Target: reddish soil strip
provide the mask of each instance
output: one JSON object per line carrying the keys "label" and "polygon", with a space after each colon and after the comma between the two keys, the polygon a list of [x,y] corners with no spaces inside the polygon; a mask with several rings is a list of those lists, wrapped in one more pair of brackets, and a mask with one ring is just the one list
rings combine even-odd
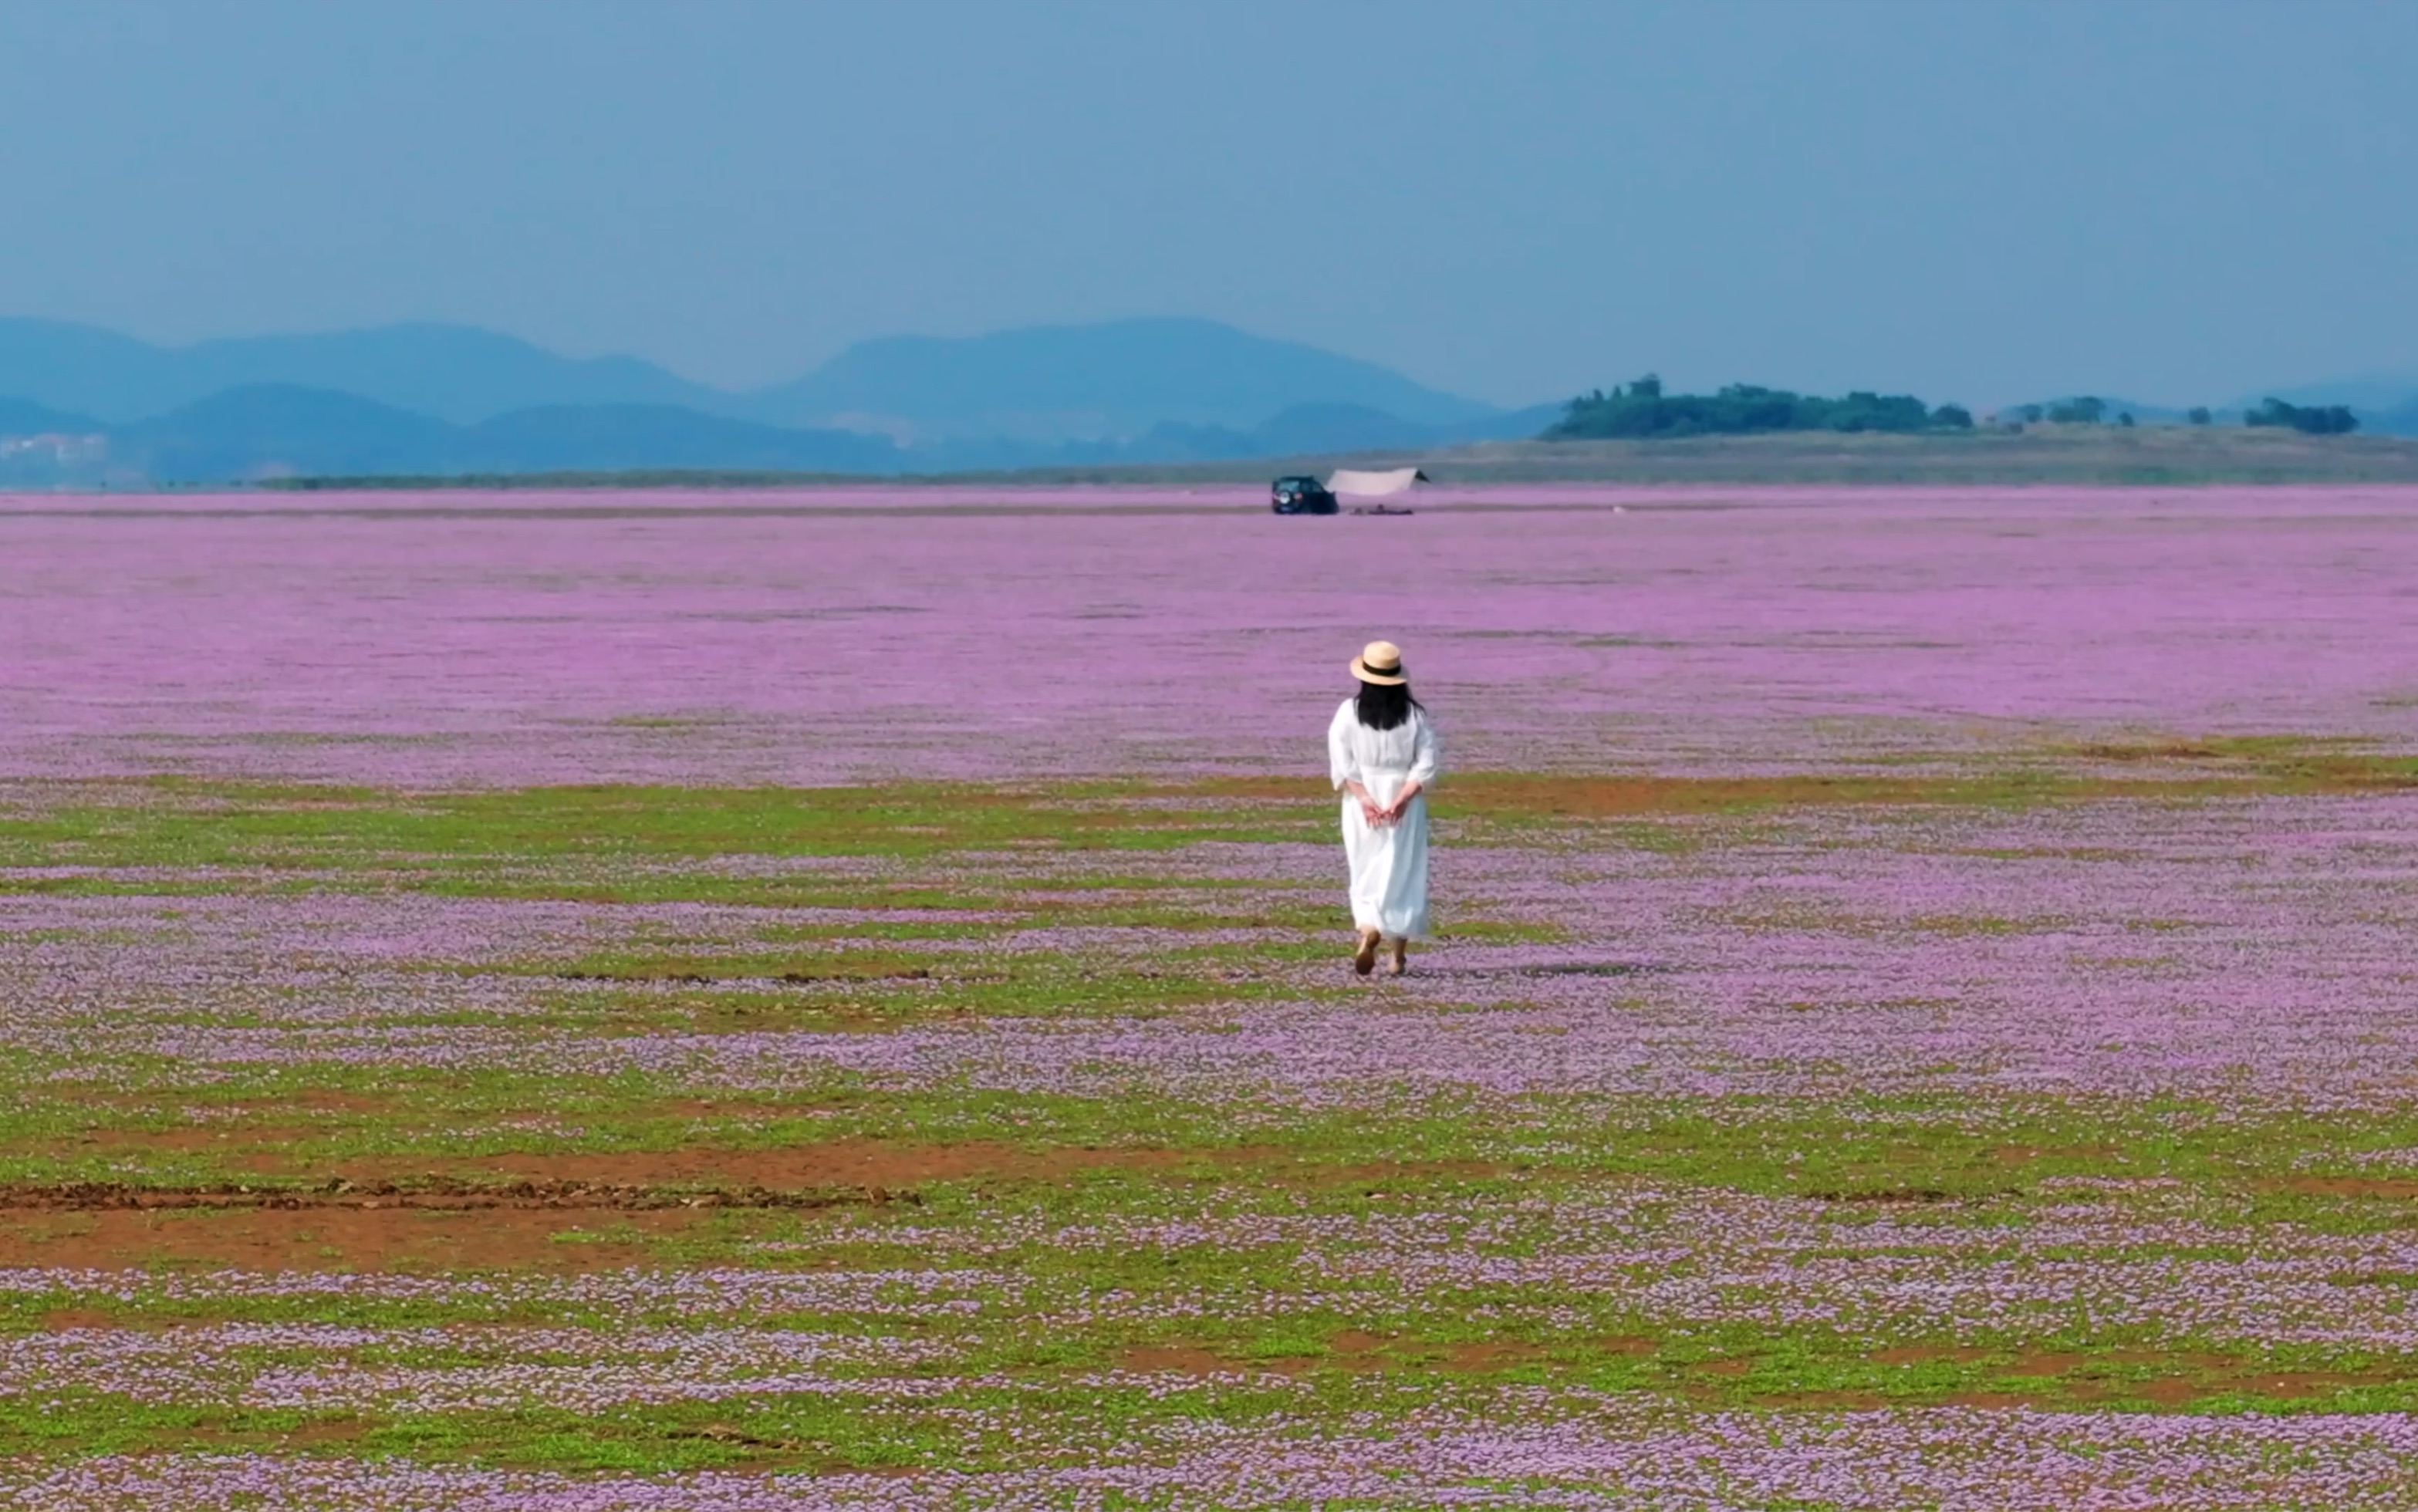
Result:
{"label": "reddish soil strip", "polygon": [[683,1229],[719,1211],[810,1211],[915,1199],[914,1194],[846,1186],[802,1190],[742,1186],[710,1190],[571,1182],[470,1183],[434,1179],[410,1183],[329,1183],[315,1187],[218,1185],[139,1187],[107,1184],[0,1185],[0,1265],[113,1269],[161,1264],[207,1263],[267,1270],[361,1270],[522,1267],[581,1271],[639,1262],[650,1239]]}
{"label": "reddish soil strip", "polygon": [[655,1262],[650,1244],[715,1220],[725,1210],[678,1208],[587,1214],[548,1208],[431,1209],[400,1207],[372,1209],[117,1210],[0,1214],[0,1266],[109,1270],[152,1267],[226,1268],[261,1272],[447,1272],[490,1270],[575,1272],[618,1269]]}
{"label": "reddish soil strip", "polygon": [[[1503,1168],[1477,1161],[1387,1162],[1330,1165],[1306,1160],[1291,1150],[1257,1146],[1205,1150],[1092,1146],[1027,1147],[993,1141],[921,1143],[852,1137],[812,1144],[750,1149],[691,1147],[674,1150],[549,1154],[514,1153],[433,1162],[431,1168],[452,1177],[635,1184],[745,1185],[782,1190],[850,1186],[888,1192],[942,1182],[1064,1183],[1105,1172],[1228,1179],[1237,1175],[1285,1184],[1365,1185],[1373,1190],[1441,1178],[1473,1178],[1500,1174]],[[337,1168],[357,1180],[399,1180],[394,1161],[359,1161]]]}
{"label": "reddish soil strip", "polygon": [[260,1209],[286,1212],[397,1208],[446,1211],[485,1211],[503,1209],[645,1211],[676,1208],[813,1209],[883,1202],[893,1199],[879,1189],[847,1186],[783,1190],[750,1185],[697,1190],[587,1181],[529,1181],[480,1184],[439,1176],[406,1183],[335,1181],[311,1187],[217,1184],[197,1185],[131,1185],[101,1183],[0,1184],[0,1210],[45,1212],[156,1211]]}
{"label": "reddish soil strip", "polygon": [[[1057,1182],[1106,1170],[1155,1171],[1218,1158],[1206,1153],[1149,1149],[1066,1147],[1033,1149],[989,1141],[917,1144],[869,1138],[849,1138],[804,1145],[752,1149],[685,1148],[674,1150],[549,1154],[512,1153],[440,1162],[451,1175],[508,1175],[526,1181],[642,1184],[742,1185],[779,1190],[846,1187],[890,1190],[937,1182],[988,1180]],[[389,1160],[364,1174],[391,1176],[394,1164]]]}
{"label": "reddish soil strip", "polygon": [[[1140,1172],[1176,1182],[1255,1179],[1293,1184],[1361,1184],[1375,1192],[1415,1188],[1421,1181],[1493,1174],[1497,1168],[1472,1161],[1321,1165],[1284,1150],[1249,1146],[1214,1151],[1067,1147],[1039,1150],[981,1140],[940,1145],[847,1138],[797,1148],[486,1156],[424,1175],[378,1161],[314,1184],[226,1182],[207,1184],[25,1184],[0,1186],[0,1266],[82,1268],[207,1265],[267,1271],[505,1269],[583,1271],[654,1263],[651,1243],[715,1219],[918,1200],[917,1186],[941,1182],[1064,1182],[1104,1171]],[[1501,1364],[1481,1353],[1460,1367],[1494,1368]],[[1384,1358],[1361,1368],[1394,1367]]]}

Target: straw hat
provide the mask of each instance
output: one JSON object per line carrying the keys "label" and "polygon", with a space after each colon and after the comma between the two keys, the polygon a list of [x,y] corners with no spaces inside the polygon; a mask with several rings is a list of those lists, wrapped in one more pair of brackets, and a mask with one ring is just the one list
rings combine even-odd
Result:
{"label": "straw hat", "polygon": [[1361,655],[1349,664],[1354,677],[1364,682],[1383,686],[1405,685],[1407,679],[1403,674],[1400,649],[1391,642],[1380,640],[1369,643]]}

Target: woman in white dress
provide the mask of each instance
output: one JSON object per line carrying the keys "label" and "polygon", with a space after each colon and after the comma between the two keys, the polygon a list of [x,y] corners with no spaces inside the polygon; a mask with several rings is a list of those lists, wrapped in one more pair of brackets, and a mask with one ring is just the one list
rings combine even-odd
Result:
{"label": "woman in white dress", "polygon": [[1390,947],[1389,975],[1405,971],[1407,942],[1429,936],[1428,872],[1429,827],[1424,793],[1438,775],[1439,741],[1424,708],[1412,696],[1398,648],[1388,641],[1371,642],[1350,666],[1359,690],[1342,702],[1330,725],[1328,742],[1333,786],[1342,793],[1341,820],[1354,923],[1358,938],[1353,964],[1360,975],[1371,973],[1382,943]]}

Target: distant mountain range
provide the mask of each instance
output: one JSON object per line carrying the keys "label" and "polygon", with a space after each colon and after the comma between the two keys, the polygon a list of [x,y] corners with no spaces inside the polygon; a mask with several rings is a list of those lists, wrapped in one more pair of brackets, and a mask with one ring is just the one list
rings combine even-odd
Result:
{"label": "distant mountain range", "polygon": [[576,404],[655,404],[708,408],[729,396],[634,358],[569,359],[514,338],[470,328],[419,323],[353,331],[208,341],[183,347],[162,347],[98,328],[36,319],[0,319],[0,393],[119,424],[167,414],[228,389],[266,385],[326,389],[457,423],[473,423],[517,408]]}
{"label": "distant mountain range", "polygon": [[880,430],[914,442],[989,436],[1048,444],[1137,436],[1160,424],[1251,429],[1286,411],[1322,405],[1353,406],[1416,424],[1451,425],[1483,421],[1501,413],[1493,407],[1429,389],[1386,369],[1297,343],[1269,340],[1202,319],[1148,319],[1100,325],[1036,328],[958,340],[904,337],[859,343],[804,378],[759,391],[741,401],[749,418],[787,424]]}
{"label": "distant mountain range", "polygon": [[[1276,459],[1381,450],[1398,452],[1538,435],[1560,416],[1559,404],[1508,411],[1426,387],[1378,365],[1200,319],[1149,319],[1028,328],[961,339],[899,337],[857,344],[803,378],[743,392],[696,383],[636,358],[569,359],[491,330],[431,324],[160,346],[96,328],[46,320],[0,318],[0,485],[238,481],[298,474],[394,474],[684,468],[886,474],[1101,464]],[[2274,390],[2293,404],[2350,404],[2369,431],[2418,435],[2418,377],[2383,377]],[[2110,402],[2148,421],[2181,419],[2178,412]]]}
{"label": "distant mountain range", "polygon": [[[965,339],[897,338],[858,344],[803,378],[745,393],[713,389],[634,358],[571,359],[497,332],[435,324],[159,346],[105,330],[54,321],[0,318],[0,482],[237,481],[293,474],[712,467],[880,473],[1130,461],[1210,460],[1428,446],[1534,435],[1552,420],[1555,405],[1510,412],[1427,388],[1380,366],[1201,320],[1158,319],[1019,330]],[[80,439],[99,435],[104,461]]]}
{"label": "distant mountain range", "polygon": [[163,416],[109,430],[111,461],[157,480],[219,480],[301,474],[460,473],[640,468],[735,468],[868,473],[898,471],[901,454],[889,440],[844,432],[789,430],[723,419],[678,406],[626,404],[546,406],[516,410],[470,425],[461,425],[332,390],[275,384],[232,389]]}

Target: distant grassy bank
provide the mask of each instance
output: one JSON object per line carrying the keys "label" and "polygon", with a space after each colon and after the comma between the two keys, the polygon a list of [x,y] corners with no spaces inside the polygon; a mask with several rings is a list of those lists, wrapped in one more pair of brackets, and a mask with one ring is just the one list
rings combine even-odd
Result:
{"label": "distant grassy bank", "polygon": [[305,477],[269,481],[260,486],[280,490],[466,490],[819,487],[839,484],[968,484],[1194,483],[1260,481],[1281,473],[1322,470],[1331,466],[1422,466],[1440,482],[1583,481],[1668,482],[2194,485],[2418,481],[2418,437],[2316,436],[2273,428],[2056,426],[2025,430],[1910,435],[1800,433],[1647,441],[1493,441],[1437,451],[1288,457],[1201,464],[1128,465],[889,477],[749,470],[664,469],[466,475]]}
{"label": "distant grassy bank", "polygon": [[1480,444],[1428,466],[1448,465],[1450,475],[1501,481],[1768,482],[2173,485],[2322,482],[2418,482],[2418,439],[2390,436],[2316,436],[2269,428],[2052,426],[2024,430],[1904,435],[1798,433],[1658,441],[1569,441]]}

